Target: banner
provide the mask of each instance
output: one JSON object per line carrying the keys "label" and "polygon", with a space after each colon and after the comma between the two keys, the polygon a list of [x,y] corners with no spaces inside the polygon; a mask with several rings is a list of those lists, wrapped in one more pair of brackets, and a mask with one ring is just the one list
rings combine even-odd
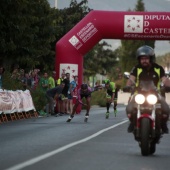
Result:
{"label": "banner", "polygon": [[32,99],[32,97],[29,90],[22,91],[22,90],[13,91],[11,90],[2,90],[1,88],[0,93],[0,113],[8,114],[16,112],[29,112],[27,111],[34,110],[35,112],[35,108]]}

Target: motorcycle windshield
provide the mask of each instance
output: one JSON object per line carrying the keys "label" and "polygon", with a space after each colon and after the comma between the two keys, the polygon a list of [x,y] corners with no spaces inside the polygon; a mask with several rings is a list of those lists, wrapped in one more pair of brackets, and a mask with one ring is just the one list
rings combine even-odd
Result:
{"label": "motorcycle windshield", "polygon": [[143,92],[155,92],[157,88],[156,87],[153,82],[154,81],[141,81],[139,82],[138,91]]}

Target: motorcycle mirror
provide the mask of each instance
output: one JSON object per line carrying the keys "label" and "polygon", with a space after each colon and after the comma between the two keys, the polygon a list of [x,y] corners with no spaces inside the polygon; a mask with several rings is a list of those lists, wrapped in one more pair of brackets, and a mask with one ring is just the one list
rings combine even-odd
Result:
{"label": "motorcycle mirror", "polygon": [[124,72],[124,77],[127,79],[129,79],[130,75],[130,73],[128,72]]}
{"label": "motorcycle mirror", "polygon": [[165,74],[165,75],[168,79],[170,76],[170,72],[166,71]]}

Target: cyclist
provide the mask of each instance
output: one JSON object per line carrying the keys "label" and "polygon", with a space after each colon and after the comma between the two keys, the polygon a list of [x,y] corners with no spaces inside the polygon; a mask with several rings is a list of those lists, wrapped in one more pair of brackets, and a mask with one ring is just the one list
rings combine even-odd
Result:
{"label": "cyclist", "polygon": [[[78,94],[76,102],[73,108],[73,110],[67,121],[68,122],[70,122],[74,116],[74,115],[76,112],[76,110],[79,104],[87,105],[86,106],[86,112],[84,122],[87,122],[89,117],[90,105],[91,96],[92,90],[87,84],[81,84],[81,86],[78,90]],[[82,101],[83,98],[87,99],[86,100],[86,104],[83,104]]]}

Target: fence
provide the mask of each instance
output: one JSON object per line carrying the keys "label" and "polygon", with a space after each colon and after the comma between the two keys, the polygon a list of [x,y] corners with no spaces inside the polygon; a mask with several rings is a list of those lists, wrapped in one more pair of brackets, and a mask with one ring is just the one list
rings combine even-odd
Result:
{"label": "fence", "polygon": [[0,122],[6,122],[10,120],[14,120],[26,118],[33,117],[37,117],[38,115],[35,109],[30,92],[29,90],[22,91],[22,90],[13,91],[11,90],[4,90],[0,89]]}

